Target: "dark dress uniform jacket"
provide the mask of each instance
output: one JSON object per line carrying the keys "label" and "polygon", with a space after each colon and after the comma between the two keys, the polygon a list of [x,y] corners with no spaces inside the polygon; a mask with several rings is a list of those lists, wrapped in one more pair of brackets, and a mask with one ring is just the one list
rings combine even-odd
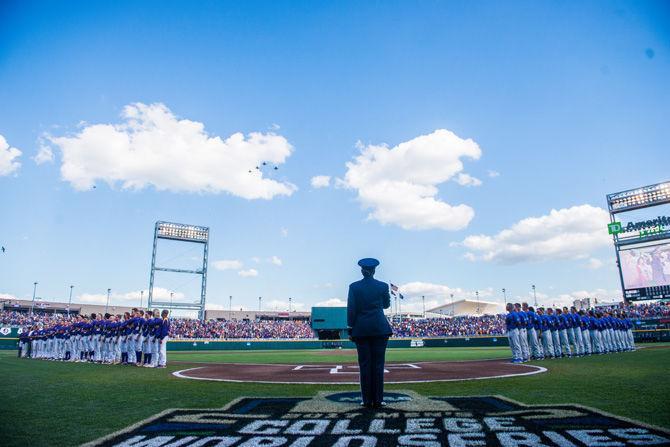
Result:
{"label": "dark dress uniform jacket", "polygon": [[383,336],[391,336],[392,330],[382,310],[390,307],[389,285],[385,283],[377,280],[371,277],[366,277],[361,280],[353,283],[349,286],[348,301],[347,309],[348,313],[348,326],[352,328],[351,334],[352,338],[360,337]]}

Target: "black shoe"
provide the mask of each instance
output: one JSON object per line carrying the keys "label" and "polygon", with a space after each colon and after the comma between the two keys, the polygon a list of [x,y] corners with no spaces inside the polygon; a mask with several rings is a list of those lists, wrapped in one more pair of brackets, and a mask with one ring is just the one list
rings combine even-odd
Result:
{"label": "black shoe", "polygon": [[374,403],[372,406],[373,409],[381,409],[387,406],[388,405],[384,402],[380,402],[378,403]]}

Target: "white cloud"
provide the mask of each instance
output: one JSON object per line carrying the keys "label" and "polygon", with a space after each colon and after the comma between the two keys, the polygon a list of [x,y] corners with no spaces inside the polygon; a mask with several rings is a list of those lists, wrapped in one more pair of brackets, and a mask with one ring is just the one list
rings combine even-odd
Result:
{"label": "white cloud", "polygon": [[612,242],[605,229],[609,220],[608,214],[604,209],[587,205],[581,205],[558,210],[552,209],[548,215],[526,218],[492,236],[484,235],[472,235],[464,239],[462,243],[469,251],[465,256],[471,260],[493,261],[505,264],[561,259],[586,259],[595,250],[608,245]]}
{"label": "white cloud", "polygon": [[49,162],[53,162],[54,158],[52,149],[50,147],[45,145],[41,145],[37,153],[33,158],[34,162],[38,165]]}
{"label": "white cloud", "polygon": [[206,306],[206,310],[229,310],[229,308],[228,307],[224,307],[223,305],[215,303],[207,303]]}
{"label": "white cloud", "polygon": [[[110,295],[110,304],[129,306],[139,306],[141,293],[139,290],[122,293],[117,293],[113,291]],[[90,293],[82,293],[76,297],[75,302],[97,304],[106,304],[107,300],[107,293],[94,294]],[[164,301],[169,301],[171,291],[167,289],[156,286],[153,290],[153,299]],[[182,300],[186,297],[183,293],[175,291],[172,298],[176,301]],[[145,289],[143,297],[143,306],[146,307],[148,300],[148,291]]]}
{"label": "white cloud", "polygon": [[269,260],[269,262],[277,266],[282,266],[283,264],[283,263],[282,259],[276,256],[272,256]]}
{"label": "white cloud", "polygon": [[474,211],[470,206],[463,204],[453,206],[437,197],[439,185],[457,176],[463,169],[462,158],[478,159],[481,155],[480,147],[471,139],[464,140],[448,130],[439,129],[430,134],[420,136],[391,148],[385,145],[368,145],[356,144],[362,152],[352,161],[347,163],[345,178],[337,183],[347,188],[357,190],[358,199],[364,208],[371,210],[367,218],[376,220],[383,224],[393,224],[408,230],[423,230],[430,229],[457,230],[467,227],[474,215]]}
{"label": "white cloud", "polygon": [[[289,311],[289,301],[279,300],[275,299],[263,304],[262,305],[265,310],[280,311]],[[302,311],[306,310],[306,304],[292,300],[290,304],[290,311]]]}
{"label": "white cloud", "polygon": [[251,258],[253,262],[258,263],[262,262],[260,261],[262,260],[258,257],[253,257]]}
{"label": "white cloud", "polygon": [[15,296],[10,294],[4,293],[0,293],[0,299],[7,300],[11,300],[13,301],[19,299]]}
{"label": "white cloud", "polygon": [[252,268],[247,270],[242,270],[238,271],[238,275],[242,277],[254,277],[258,276],[259,272],[255,269]]}
{"label": "white cloud", "polygon": [[466,173],[459,173],[455,178],[456,183],[457,183],[462,186],[480,186],[482,183],[482,181]]}
{"label": "white cloud", "polygon": [[500,173],[494,170],[488,170],[487,173],[488,177],[491,178],[495,178],[501,175],[500,174]]}
{"label": "white cloud", "polygon": [[[454,294],[454,300],[467,299],[475,299],[475,291],[471,291],[460,288],[456,288],[445,285],[418,281],[414,281],[400,285],[398,285],[399,291],[407,298],[420,298],[424,296],[427,298],[436,298],[441,302],[445,302],[445,300],[450,299],[450,295]],[[493,296],[493,289],[489,287],[479,290],[479,297],[482,298]]]}
{"label": "white cloud", "polygon": [[247,135],[237,132],[225,139],[207,134],[203,123],[178,118],[164,105],[135,103],[125,107],[122,114],[122,122],[117,124],[84,124],[80,131],[71,136],[44,136],[62,151],[61,176],[77,190],[91,189],[98,179],[113,185],[119,183],[123,189],[141,189],[152,186],[159,190],[178,192],[216,193],[225,192],[247,199],[271,199],[278,195],[291,195],[297,188],[293,185],[264,177],[262,170],[255,168],[265,162],[283,164],[292,152],[292,147],[282,135],[254,132]]}
{"label": "white cloud", "polygon": [[327,300],[319,302],[316,303],[315,306],[322,307],[344,307],[348,306],[346,301],[339,298],[332,298]]}
{"label": "white cloud", "polygon": [[281,228],[280,233],[282,237],[287,237],[288,235],[288,229],[286,228]]}
{"label": "white cloud", "polygon": [[10,146],[4,137],[0,134],[0,176],[5,176],[13,173],[20,168],[21,164],[18,159],[22,153],[19,149]]}
{"label": "white cloud", "polygon": [[600,269],[604,264],[600,259],[594,258],[590,258],[586,264],[585,266],[589,269],[594,270]]}
{"label": "white cloud", "polygon": [[213,263],[215,269],[220,270],[239,270],[243,267],[243,263],[238,260],[218,260]]}
{"label": "white cloud", "polygon": [[[584,290],[574,291],[566,293],[551,294],[537,293],[538,303],[539,307],[555,307],[572,306],[575,300],[582,300],[587,298],[591,298],[591,307],[596,304],[596,300],[600,303],[618,302],[622,300],[621,290],[611,290],[600,288],[588,291]],[[534,304],[534,298],[531,291],[527,296],[517,297],[513,302],[519,302],[524,301],[532,305]]]}
{"label": "white cloud", "polygon": [[330,186],[330,182],[331,178],[330,176],[323,175],[320,175],[312,177],[310,182],[312,187],[315,188],[325,188]]}
{"label": "white cloud", "polygon": [[448,286],[439,284],[429,283],[416,281],[414,282],[410,282],[399,286],[399,291],[406,297],[419,297],[424,296],[432,298],[439,297],[444,299],[452,294],[460,296],[464,294],[464,290],[459,288],[452,288]]}

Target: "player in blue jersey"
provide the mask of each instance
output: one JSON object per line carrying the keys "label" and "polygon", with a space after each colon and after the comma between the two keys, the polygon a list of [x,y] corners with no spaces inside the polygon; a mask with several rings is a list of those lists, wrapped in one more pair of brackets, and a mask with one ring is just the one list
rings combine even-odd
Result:
{"label": "player in blue jersey", "polygon": [[518,303],[514,303],[514,310],[517,316],[518,321],[519,339],[520,346],[522,355],[522,362],[527,362],[530,358],[530,354],[529,350],[527,330],[528,324],[528,318],[526,312],[523,311],[521,305]]}
{"label": "player in blue jersey", "polygon": [[530,353],[532,359],[539,360],[544,358],[544,353],[538,337],[539,327],[539,318],[533,307],[528,306],[528,304],[524,302],[522,305],[522,309],[525,313],[528,320],[528,324],[526,330]]}
{"label": "player in blue jersey", "polygon": [[539,320],[540,336],[542,341],[543,353],[543,358],[555,358],[555,352],[553,344],[553,340],[550,327],[550,323],[549,318],[545,313],[545,309],[541,307],[542,308],[538,308],[537,313]]}
{"label": "player in blue jersey", "polygon": [[518,317],[515,311],[512,303],[508,303],[506,307],[507,312],[508,312],[505,318],[505,322],[510,348],[512,352],[512,363],[522,363],[522,353],[519,338],[518,321]]}
{"label": "player in blue jersey", "polygon": [[556,317],[558,321],[558,329],[561,346],[562,354],[567,357],[571,357],[572,353],[569,340],[567,331],[571,324],[571,323],[567,318],[560,308],[556,308]]}
{"label": "player in blue jersey", "polygon": [[559,333],[559,322],[553,308],[549,307],[547,310],[547,315],[549,327],[551,333],[554,351],[554,357],[558,358],[562,357],[560,336]]}
{"label": "player in blue jersey", "polygon": [[159,336],[159,353],[158,368],[165,368],[167,361],[167,343],[169,339],[170,326],[170,322],[168,318],[169,314],[168,310],[164,309],[161,313],[161,322]]}

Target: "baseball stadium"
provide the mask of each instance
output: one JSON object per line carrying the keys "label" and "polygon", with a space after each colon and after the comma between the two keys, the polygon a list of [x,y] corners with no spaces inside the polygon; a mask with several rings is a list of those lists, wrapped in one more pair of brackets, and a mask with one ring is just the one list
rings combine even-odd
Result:
{"label": "baseball stadium", "polygon": [[0,447],[393,447],[397,446],[592,447],[670,446],[670,56],[669,0],[506,0],[330,1],[308,0],[0,0]]}

